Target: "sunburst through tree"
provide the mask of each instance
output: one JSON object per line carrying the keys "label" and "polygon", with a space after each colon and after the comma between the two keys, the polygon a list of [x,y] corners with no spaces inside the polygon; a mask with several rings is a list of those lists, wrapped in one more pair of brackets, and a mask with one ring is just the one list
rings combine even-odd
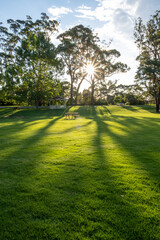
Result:
{"label": "sunburst through tree", "polygon": [[101,73],[103,73],[104,69],[103,68],[101,59],[98,59],[98,58],[97,54],[93,59],[92,57],[89,61],[88,60],[86,64],[83,65],[85,65],[84,70],[85,74],[90,78],[99,78]]}
{"label": "sunburst through tree", "polygon": [[84,73],[86,77],[86,79],[91,85],[91,104],[94,104],[94,92],[95,86],[97,81],[102,78],[102,74],[104,73],[104,66],[102,62],[102,58],[101,60],[100,57],[98,54],[93,57],[89,57],[91,58],[84,64]]}
{"label": "sunburst through tree", "polygon": [[92,76],[94,75],[95,68],[94,67],[90,62],[86,67],[86,71],[87,75]]}
{"label": "sunburst through tree", "polygon": [[103,86],[106,84],[106,80],[114,74],[117,73],[121,72],[125,72],[129,69],[127,65],[120,62],[116,62],[116,58],[120,56],[120,54],[117,50],[113,49],[109,50],[104,50],[99,49],[98,53],[96,52],[97,53],[93,56],[88,58],[88,62],[87,60],[85,64],[84,62],[84,68],[85,80],[86,80],[90,83],[91,95],[91,105],[94,105],[94,97],[95,91],[97,86]]}

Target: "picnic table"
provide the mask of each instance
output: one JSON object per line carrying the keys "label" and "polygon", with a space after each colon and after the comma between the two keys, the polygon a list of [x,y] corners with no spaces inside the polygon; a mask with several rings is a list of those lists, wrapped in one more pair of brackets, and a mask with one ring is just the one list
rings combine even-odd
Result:
{"label": "picnic table", "polygon": [[65,115],[66,119],[76,119],[79,115],[79,113],[77,112],[66,112]]}

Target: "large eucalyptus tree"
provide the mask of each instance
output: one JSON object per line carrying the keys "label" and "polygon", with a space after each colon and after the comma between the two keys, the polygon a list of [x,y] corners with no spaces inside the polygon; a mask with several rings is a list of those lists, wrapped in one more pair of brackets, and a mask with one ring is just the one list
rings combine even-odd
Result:
{"label": "large eucalyptus tree", "polygon": [[6,27],[3,26],[1,22],[0,27],[0,79],[1,91],[4,91],[5,88],[5,94],[3,95],[7,95],[8,100],[11,102],[14,97],[14,92],[15,88],[18,83],[18,80],[16,76],[18,75],[18,69],[15,60],[15,49],[19,40],[16,29],[16,26],[10,26],[11,29],[10,30]]}
{"label": "large eucalyptus tree", "polygon": [[120,53],[117,50],[113,49],[109,49],[107,48],[105,49],[101,47],[98,47],[94,49],[94,54],[89,60],[89,65],[87,65],[88,70],[87,68],[88,75],[90,75],[90,79],[88,81],[90,82],[91,94],[91,105],[95,104],[94,103],[94,98],[95,90],[100,89],[106,85],[109,80],[110,77],[115,74],[121,72],[125,72],[129,69],[127,65],[123,63],[117,61],[117,58],[120,57]]}
{"label": "large eucalyptus tree", "polygon": [[23,92],[26,93],[26,97],[27,101],[30,105],[34,101],[37,108],[40,104],[53,96],[54,90],[58,92],[57,73],[60,68],[60,61],[58,60],[55,47],[51,41],[51,37],[57,30],[58,23],[54,20],[50,20],[48,16],[43,12],[40,19],[33,21],[29,15],[26,20],[16,20],[8,19],[9,29],[5,28],[1,26],[1,38],[2,46],[1,57],[3,64],[3,76],[5,84],[5,88],[11,84],[12,88],[15,82],[18,88],[27,89]]}
{"label": "large eucalyptus tree", "polygon": [[70,89],[71,94],[70,99],[71,97],[71,105],[73,105],[73,88],[76,83],[77,85],[77,90],[75,98],[75,103],[77,103],[77,98],[80,86],[84,80],[88,81],[90,83],[91,95],[91,104],[94,105],[94,96],[96,87],[100,84],[104,83],[107,77],[109,77],[114,74],[120,72],[124,72],[128,70],[128,66],[120,62],[116,62],[116,58],[120,56],[120,54],[117,50],[113,49],[113,50],[104,49],[100,43],[100,40],[96,33],[95,35],[92,30],[82,25],[78,25],[59,35],[59,39],[62,43],[57,47],[67,68],[67,72],[70,76],[71,82],[71,91]]}
{"label": "large eucalyptus tree", "polygon": [[140,53],[137,59],[139,62],[139,64],[136,76],[137,83],[144,87],[148,90],[149,94],[153,96],[155,100],[156,104],[156,112],[159,112],[160,98],[160,11],[156,11],[156,12],[150,19],[145,26],[141,18],[138,18],[137,22],[136,22],[134,35],[135,37],[135,41],[137,44]]}
{"label": "large eucalyptus tree", "polygon": [[61,42],[58,47],[58,51],[61,55],[63,61],[67,69],[67,74],[69,74],[71,82],[70,97],[71,101],[71,105],[73,105],[73,92],[74,86],[76,86],[76,90],[75,103],[77,103],[77,98],[80,87],[83,81],[86,77],[87,76],[86,67],[91,54],[93,55],[93,51],[95,47],[98,40],[97,36],[94,35],[91,29],[82,25],[78,25],[74,27],[59,35],[58,38]]}

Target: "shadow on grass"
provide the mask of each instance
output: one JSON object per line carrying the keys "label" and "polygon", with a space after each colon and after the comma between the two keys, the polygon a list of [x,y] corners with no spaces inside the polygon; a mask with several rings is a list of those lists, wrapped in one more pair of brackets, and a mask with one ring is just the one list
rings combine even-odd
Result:
{"label": "shadow on grass", "polygon": [[22,120],[30,119],[35,120],[45,119],[53,117],[61,116],[66,112],[64,111],[68,111],[69,107],[65,110],[61,109],[54,110],[48,109],[37,109],[39,110],[33,109],[24,109],[16,110],[10,109],[12,110],[4,109],[2,114],[1,112],[1,117],[10,118],[22,117]]}
{"label": "shadow on grass", "polygon": [[[23,131],[25,128],[36,125],[35,119],[39,119],[38,116],[40,113],[37,114],[36,117],[31,114],[30,120],[28,122],[27,120],[22,122],[22,123],[16,120],[12,120],[6,121],[12,123],[11,125],[3,127],[1,127],[1,132],[5,131],[4,139],[4,143],[3,140],[1,145],[3,151],[5,148],[3,149],[3,142],[5,147],[6,146],[10,149],[10,147],[17,150],[9,151],[8,149],[9,154],[6,153],[7,151],[7,148],[4,154],[5,158],[1,153],[1,160],[0,162],[1,166],[1,170],[5,175],[5,170],[9,176],[11,174],[10,178],[15,176],[16,178],[16,174],[20,174],[22,171],[22,177],[25,171],[25,175],[29,175],[31,170],[36,166],[39,155],[39,150],[35,148],[34,151],[34,161],[31,161],[29,154],[30,154],[28,149],[33,146],[43,138],[45,138],[46,133],[48,129],[52,126],[59,120],[63,117],[64,113],[64,111],[56,111],[57,114],[54,114],[54,116],[57,115],[57,117],[51,120],[48,119],[48,112],[50,115],[50,111],[47,111],[47,115],[42,117],[48,120],[45,126],[43,127],[40,126],[35,132],[33,128],[33,133],[31,133],[29,137],[20,140],[18,139],[14,139],[14,134],[16,136],[18,132]],[[25,115],[27,111],[23,111],[23,115]],[[9,141],[11,136],[14,140]],[[1,140],[2,140],[3,136],[2,135]],[[5,122],[6,123],[4,119],[3,122]],[[8,144],[6,145],[6,141]],[[16,113],[19,114],[19,112]],[[10,143],[11,141],[12,145]]]}
{"label": "shadow on grass", "polygon": [[59,133],[60,135],[63,134],[70,133],[76,129],[77,128],[78,129],[82,129],[87,127],[93,122],[91,121],[87,123],[82,125],[77,125],[73,127],[69,128],[67,128],[67,129],[63,131],[59,131],[58,135]]}
{"label": "shadow on grass", "polygon": [[[99,133],[109,135],[114,142],[122,146],[127,152],[131,154],[131,156],[135,157],[135,161],[137,158],[136,164],[140,164],[144,165],[150,164],[156,169],[159,163],[157,161],[160,159],[153,157],[152,160],[150,154],[153,153],[160,152],[159,144],[159,140],[160,129],[159,131],[160,123],[160,118],[143,117],[139,119],[135,117],[121,116],[116,116],[112,115],[112,120],[113,124],[112,125],[108,125],[104,118],[97,115],[96,110],[94,108],[95,113],[95,117],[94,119],[97,124],[99,128]],[[152,168],[146,166],[146,170],[147,170],[151,177],[154,172]],[[117,130],[121,129],[125,132],[121,133],[116,133],[112,131],[112,127]],[[155,173],[155,176],[160,175],[159,169],[157,169],[159,174]],[[151,160],[150,163],[147,161]],[[119,125],[114,125],[115,123]]]}
{"label": "shadow on grass", "polygon": [[[30,216],[30,209],[27,210],[29,201],[33,202],[32,201],[31,192],[35,188],[29,184],[29,179],[33,175],[34,169],[38,167],[40,157],[43,151],[39,151],[40,148],[35,147],[37,142],[41,141],[41,138],[45,138],[46,133],[49,128],[54,125],[57,121],[63,117],[63,114],[53,120],[49,120],[44,127],[41,127],[29,137],[25,139],[21,140],[21,142],[17,141],[13,141],[11,146],[14,150],[10,150],[8,155],[6,154],[7,148],[3,155],[1,150],[0,163],[0,182],[1,188],[0,192],[1,198],[0,202],[1,213],[0,220],[1,228],[0,235],[0,239],[22,239],[22,237],[25,239],[35,239],[34,237],[32,238],[32,231],[27,235],[29,225],[27,225],[28,219]],[[24,126],[20,125],[19,131],[24,129]],[[33,148],[35,153],[30,156],[30,150],[33,154]],[[27,199],[25,204],[24,199],[25,199],[25,195]],[[28,211],[26,219],[26,213],[24,213]],[[35,209],[38,206],[34,205]],[[18,130],[16,128],[16,133]]]}
{"label": "shadow on grass", "polygon": [[156,107],[155,106],[147,105],[121,105],[119,106],[127,110],[134,112],[139,112],[141,110],[147,111],[151,113],[159,114],[160,113],[156,113]]}
{"label": "shadow on grass", "polygon": [[35,121],[43,120],[47,119],[45,120],[53,119],[58,117],[59,119],[63,117],[64,117],[66,110],[67,112],[70,108],[71,107],[67,107],[65,110],[59,109],[58,110],[42,109],[37,110],[35,109],[23,109],[19,110],[9,109],[0,109],[0,128],[2,136],[4,131],[5,135],[5,138],[10,137],[14,135],[16,135],[16,133],[20,132],[26,128],[30,127],[28,126],[39,124],[39,123]]}
{"label": "shadow on grass", "polygon": [[[81,116],[88,119],[94,119],[95,117],[95,108],[97,107],[89,106],[82,107],[84,106],[80,107],[79,107],[75,110],[79,112],[80,116]],[[105,107],[102,107],[100,108],[98,113],[102,116],[102,117],[107,118],[111,115],[111,113],[109,109],[109,107],[108,109],[106,105]]]}
{"label": "shadow on grass", "polygon": [[4,108],[0,109],[0,118],[2,118],[12,114],[16,111],[15,110],[11,108]]}
{"label": "shadow on grass", "polygon": [[[113,239],[158,239],[159,228],[158,226],[160,222],[159,214],[155,213],[155,207],[158,211],[157,203],[158,199],[157,191],[159,192],[160,171],[158,167],[159,165],[159,159],[149,153],[156,152],[160,152],[157,142],[159,134],[155,131],[159,128],[159,119],[150,119],[152,118],[138,120],[135,118],[119,117],[112,120],[121,125],[127,127],[128,131],[124,134],[115,133],[109,125],[97,113],[96,108],[93,107],[90,111],[97,126],[97,133],[93,142],[96,152],[97,157],[95,166],[87,182],[94,182],[95,185],[92,198],[99,201],[103,206],[103,212],[100,206],[96,208],[95,205],[95,212],[90,214],[89,219],[95,222],[100,223],[99,228],[93,230],[91,236],[86,235],[92,238],[93,236],[98,239],[98,232],[103,232],[104,236],[104,239],[110,239],[108,232],[112,233]],[[125,163],[130,169],[117,163],[110,161],[110,151],[103,146],[103,136],[106,135],[119,147],[124,150],[124,154],[128,153]],[[152,149],[150,149],[150,141],[143,140],[149,138],[149,136],[152,143]],[[144,196],[143,188],[148,192],[148,196]],[[125,176],[127,170],[130,177]],[[157,194],[157,200],[154,203],[154,199]],[[148,216],[147,212],[153,212]],[[153,138],[149,135],[153,133]],[[153,141],[155,141],[156,145],[155,147]],[[101,216],[97,213],[101,212]],[[136,125],[135,129],[132,127]],[[78,185],[82,187],[81,183]],[[143,177],[141,179],[141,173]],[[151,120],[153,121],[151,125]]]}
{"label": "shadow on grass", "polygon": [[[143,216],[143,211],[140,207],[135,205],[135,198],[140,203],[146,201],[146,208],[149,207],[154,212],[153,204],[157,209],[157,201],[154,203],[153,199],[159,189],[158,184],[160,180],[159,159],[152,154],[152,158],[150,153],[160,152],[160,150],[157,143],[159,134],[157,134],[157,130],[159,127],[159,119],[152,119],[152,124],[150,118],[140,121],[134,118],[133,119],[123,118],[115,118],[113,121],[128,128],[127,134],[116,134],[108,124],[97,113],[95,108],[92,109],[95,117],[94,120],[97,126],[97,133],[93,143],[97,149],[97,160],[99,163],[99,168],[103,170],[104,174],[99,175],[99,181],[104,183],[104,186],[101,198],[106,201],[108,206],[105,210],[112,217],[111,222],[113,223],[108,225],[112,228],[116,234],[114,239],[118,239],[118,236],[124,239],[158,239],[158,234],[159,228],[157,224],[160,222],[160,219],[157,214],[148,217],[147,214]],[[132,186],[131,190],[127,180],[134,184],[135,179],[130,178],[130,180],[125,177],[126,171],[124,166],[118,165],[114,162],[110,163],[110,155],[108,150],[103,146],[102,135],[106,135],[115,142],[117,146],[126,151],[123,152],[128,154],[135,159],[132,165],[129,159],[126,163],[136,171],[144,175],[144,178],[139,177],[137,184],[141,183],[140,186]],[[136,195],[140,187],[148,189],[148,193],[152,196],[143,199],[143,194]],[[130,198],[125,198],[125,196],[129,190],[130,194]],[[131,176],[135,172],[128,172]],[[136,125],[136,129],[131,127]],[[155,230],[150,231],[150,227]],[[154,195],[152,188],[154,186]],[[150,187],[151,181],[152,183],[152,187]],[[152,142],[152,147],[150,150],[151,144]],[[154,137],[151,137],[152,133]],[[154,139],[156,135],[157,139]],[[153,232],[155,233],[153,238]],[[138,149],[135,148],[136,145]],[[104,221],[108,219],[104,219]]]}
{"label": "shadow on grass", "polygon": [[[101,113],[105,111],[108,114],[106,110],[97,112],[95,107],[85,109],[89,114],[89,119],[92,118],[96,125],[97,130],[89,147],[92,147],[91,154],[87,163],[87,156],[85,153],[86,160],[83,162],[79,155],[80,151],[76,148],[77,154],[71,151],[72,143],[70,147],[70,152],[68,153],[66,148],[66,161],[54,163],[58,168],[58,173],[53,172],[47,173],[45,187],[50,186],[54,193],[47,192],[55,201],[44,200],[50,208],[54,208],[54,214],[51,213],[46,216],[49,218],[54,217],[54,232],[48,236],[57,236],[57,239],[87,239],[128,239],[132,240],[139,239],[149,240],[154,239],[158,239],[158,231],[159,215],[154,213],[154,208],[157,202],[153,203],[152,199],[146,198],[143,191],[139,192],[141,187],[145,187],[150,193],[151,198],[155,196],[149,184],[145,180],[145,175],[143,178],[135,179],[140,174],[132,172],[138,168],[142,171],[142,175],[147,172],[154,175],[151,170],[147,168],[147,162],[142,166],[141,152],[139,155],[136,150],[129,146],[136,145],[137,137],[133,135],[139,133],[143,135],[146,131],[146,127],[149,127],[150,119],[140,120],[119,116],[111,121],[127,128],[126,135],[120,135],[114,132]],[[119,146],[121,150],[125,149],[124,154],[129,153],[128,157],[124,161],[128,167],[122,167],[117,160],[115,151],[115,162],[114,164],[112,149],[110,150],[110,140]],[[78,110],[81,115],[86,116],[80,107]],[[103,136],[108,136],[107,144],[103,140]],[[130,154],[134,159],[135,163],[130,163]],[[152,213],[147,217],[147,206]],[[43,219],[42,213],[38,213],[37,217]],[[158,119],[154,119],[156,127],[160,126],[157,123]],[[144,159],[149,155],[144,151]],[[153,184],[153,178],[148,180]],[[59,197],[57,202],[55,195]],[[140,186],[136,185],[139,180]],[[45,196],[45,191],[43,188],[43,193]],[[153,160],[153,165],[156,163]],[[134,178],[131,177],[134,173]],[[136,125],[135,130],[133,127]],[[159,181],[155,178],[156,182]]]}
{"label": "shadow on grass", "polygon": [[[159,135],[157,131],[159,127],[158,118],[154,119],[150,118],[140,119],[120,116],[112,117],[112,121],[107,121],[110,117],[110,112],[105,108],[98,110],[94,107],[88,107],[84,109],[78,108],[80,115],[93,120],[83,125],[89,128],[91,123],[96,124],[96,131],[87,146],[80,142],[78,146],[74,145],[74,141],[69,145],[59,146],[64,148],[63,154],[51,161],[49,166],[39,166],[39,160],[45,156],[45,149],[39,153],[39,149],[36,149],[32,159],[28,158],[30,153],[28,149],[32,146],[43,137],[45,138],[48,129],[59,120],[62,116],[56,118],[48,122],[45,127],[39,129],[30,137],[25,140],[18,149],[8,156],[3,159],[2,166],[3,174],[8,174],[13,184],[6,182],[6,186],[2,193],[5,198],[9,197],[8,202],[9,208],[8,212],[3,211],[2,221],[6,215],[8,219],[8,226],[1,225],[5,233],[3,239],[61,239],[95,239],[134,240],[140,239],[148,240],[159,239],[158,232],[159,216],[154,209],[155,206],[151,200],[146,199],[145,192],[150,191],[151,198],[155,197],[150,185],[145,182],[145,178],[135,180],[140,174],[131,171],[141,167],[141,174],[149,174],[149,181],[152,186],[158,183],[159,175],[159,170],[153,171],[158,165],[156,157],[152,155],[152,167],[149,163],[150,155],[148,137],[152,143],[152,151],[158,150],[156,142]],[[117,152],[113,153],[115,146],[119,147],[122,152],[121,156],[123,161],[129,168],[120,165],[120,161],[116,158]],[[36,166],[38,166],[40,172],[36,182],[33,176],[36,171]],[[148,205],[152,214],[148,216],[144,214]],[[75,128],[74,126],[60,133],[70,133]],[[141,195],[138,188],[143,186],[147,189]],[[34,186],[28,186],[30,177],[33,182]],[[21,162],[13,158],[19,155],[21,156]],[[19,196],[14,201],[14,193]],[[51,151],[56,153],[54,145]],[[130,157],[133,157],[134,162],[130,162]],[[123,130],[123,132],[114,131],[118,129]],[[140,181],[141,186],[137,186],[138,181]],[[12,189],[6,188],[10,184]],[[153,138],[149,135],[153,132]],[[62,151],[60,147],[59,153],[60,155]],[[111,142],[116,145],[110,146]],[[3,198],[1,207],[3,208]],[[13,219],[11,223],[9,217]],[[13,161],[10,167],[10,161]],[[130,179],[125,176],[129,175]],[[7,235],[8,231],[11,235]],[[90,134],[89,129],[87,134]]]}

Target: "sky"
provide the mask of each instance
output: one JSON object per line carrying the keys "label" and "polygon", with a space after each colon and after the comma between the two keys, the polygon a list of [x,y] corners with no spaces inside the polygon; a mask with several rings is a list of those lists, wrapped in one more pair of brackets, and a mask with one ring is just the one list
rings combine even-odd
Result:
{"label": "sky", "polygon": [[[58,21],[59,23],[59,33],[79,24],[83,24],[84,26],[89,27],[96,33],[98,33],[100,40],[108,42],[112,40],[110,48],[118,50],[121,54],[120,61],[127,64],[131,69],[126,73],[114,75],[113,79],[117,79],[119,84],[133,84],[137,65],[136,58],[138,54],[138,50],[134,42],[134,36],[133,36],[135,21],[138,17],[141,17],[145,23],[149,20],[150,16],[154,14],[156,10],[160,10],[160,0],[89,0],[0,0],[0,22],[6,23],[6,19],[25,19],[26,15],[30,15],[35,20],[40,18],[40,12],[45,12],[49,17]],[[58,44],[57,40],[53,37],[54,44]]]}

